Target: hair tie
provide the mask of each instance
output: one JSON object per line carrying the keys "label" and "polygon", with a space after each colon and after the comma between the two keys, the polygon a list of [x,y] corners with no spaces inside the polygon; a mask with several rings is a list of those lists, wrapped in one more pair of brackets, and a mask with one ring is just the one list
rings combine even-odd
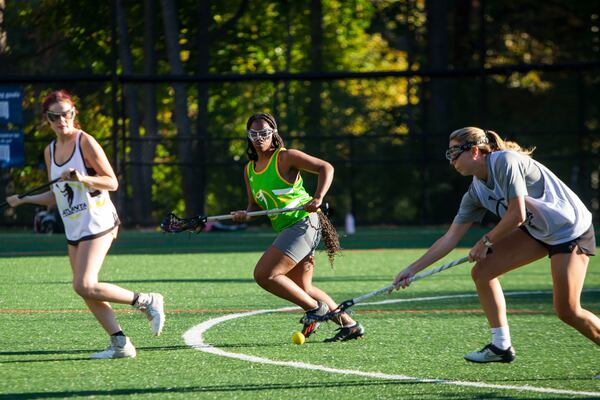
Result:
{"label": "hair tie", "polygon": [[483,130],[484,134],[484,138],[479,141],[482,144],[489,144],[490,142],[488,135],[489,131],[487,130]]}

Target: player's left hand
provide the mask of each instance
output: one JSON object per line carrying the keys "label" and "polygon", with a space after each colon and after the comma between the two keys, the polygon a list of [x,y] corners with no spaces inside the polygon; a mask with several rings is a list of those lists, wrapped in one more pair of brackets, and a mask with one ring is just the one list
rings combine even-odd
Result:
{"label": "player's left hand", "polygon": [[313,198],[312,200],[304,205],[304,210],[308,212],[317,212],[322,203],[322,200],[319,198]]}
{"label": "player's left hand", "polygon": [[479,241],[470,249],[468,257],[470,262],[474,262],[472,261],[478,262],[484,260],[487,256],[491,249],[485,245],[482,241]]}
{"label": "player's left hand", "polygon": [[64,181],[76,181],[81,182],[83,177],[78,171],[72,168],[68,169],[70,170],[64,171],[61,175],[61,180]]}

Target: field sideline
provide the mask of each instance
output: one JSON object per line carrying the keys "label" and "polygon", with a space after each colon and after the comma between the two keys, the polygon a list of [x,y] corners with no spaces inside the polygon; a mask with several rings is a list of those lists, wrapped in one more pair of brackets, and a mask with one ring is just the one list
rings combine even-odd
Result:
{"label": "field sideline", "polygon": [[[557,319],[552,311],[551,280],[547,258],[505,276],[502,281],[507,297],[513,342],[518,356],[513,364],[476,365],[463,361],[462,354],[482,347],[489,339],[489,332],[470,279],[470,265],[462,265],[415,283],[407,290],[374,298],[368,303],[355,307],[355,317],[367,328],[363,340],[328,345],[321,340],[336,333],[334,324],[326,324],[303,347],[291,344],[291,333],[299,329],[300,312],[288,303],[263,291],[252,279],[253,266],[266,245],[274,238],[270,231],[250,230],[246,232],[169,235],[156,233],[123,232],[105,262],[101,278],[136,291],[160,291],[166,297],[167,323],[162,337],[152,337],[145,317],[126,306],[116,305],[119,321],[138,349],[138,358],[125,360],[88,360],[89,354],[105,347],[108,340],[73,289],[63,236],[47,236],[10,232],[0,233],[0,332],[0,398],[23,399],[80,397],[111,398],[157,398],[324,399],[355,398],[462,399],[499,398],[522,399],[545,398],[600,398],[600,381],[591,378],[600,373],[599,348]],[[330,269],[324,253],[318,253],[314,283],[341,301],[389,284],[396,271],[419,255],[444,230],[440,228],[362,229],[353,237],[341,237],[345,253],[337,260],[335,270]],[[594,256],[590,263],[583,296],[583,306],[598,314],[600,310],[600,259]],[[442,263],[467,254],[465,247],[450,254]],[[481,232],[474,231],[467,241],[476,239]]]}

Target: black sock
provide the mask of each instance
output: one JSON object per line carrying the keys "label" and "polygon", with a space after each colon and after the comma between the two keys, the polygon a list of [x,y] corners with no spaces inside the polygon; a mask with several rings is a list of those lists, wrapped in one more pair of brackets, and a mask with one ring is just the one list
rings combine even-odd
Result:
{"label": "black sock", "polygon": [[138,299],[140,295],[139,293],[134,292],[134,297],[132,302],[131,305],[134,306]]}
{"label": "black sock", "polygon": [[121,330],[117,332],[112,334],[111,336],[125,336],[122,330]]}

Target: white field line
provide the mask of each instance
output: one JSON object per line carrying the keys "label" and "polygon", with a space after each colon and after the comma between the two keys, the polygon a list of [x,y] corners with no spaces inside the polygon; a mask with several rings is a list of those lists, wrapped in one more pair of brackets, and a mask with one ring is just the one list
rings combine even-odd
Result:
{"label": "white field line", "polygon": [[[277,312],[284,312],[298,309],[298,307],[286,307],[284,308],[230,314],[203,322],[191,328],[183,334],[183,339],[187,345],[197,350],[216,355],[256,363],[297,368],[331,373],[389,380],[402,380],[422,383],[441,384],[492,389],[523,391],[550,394],[557,394],[600,397],[600,392],[579,391],[537,387],[525,385],[506,385],[490,384],[483,382],[476,382],[434,379],[427,379],[377,372],[368,372],[357,370],[332,368],[321,365],[290,361],[279,361],[245,354],[228,352],[204,342],[203,334],[211,328],[226,321],[268,313]],[[414,301],[423,301],[454,298],[474,297],[476,295],[452,295],[406,299],[394,299],[377,302],[361,303],[365,305],[386,304]],[[513,296],[537,294],[550,294],[550,291],[529,291],[527,292],[506,292],[505,296]],[[596,292],[600,290],[590,289],[583,292]]]}

